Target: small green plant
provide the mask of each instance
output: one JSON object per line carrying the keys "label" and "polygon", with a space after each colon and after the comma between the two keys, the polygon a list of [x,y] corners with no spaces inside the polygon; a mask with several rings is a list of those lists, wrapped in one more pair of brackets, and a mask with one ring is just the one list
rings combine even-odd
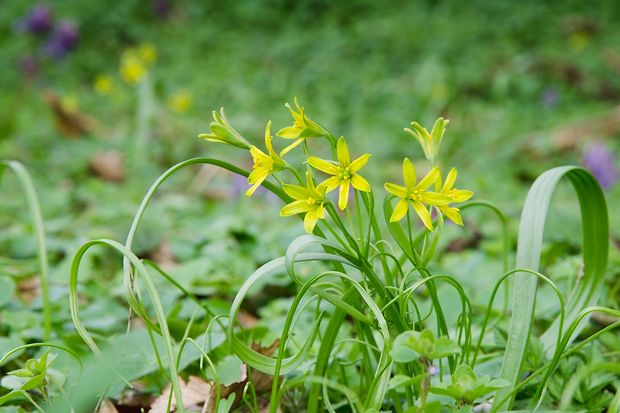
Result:
{"label": "small green plant", "polygon": [[[421,144],[426,160],[414,162],[406,156],[402,163],[402,182],[386,182],[383,203],[375,202],[376,191],[365,176],[372,164],[371,154],[357,154],[345,140],[310,118],[296,100],[295,108],[288,106],[294,121],[275,135],[293,142],[280,149],[268,121],[264,133],[265,149],[258,148],[233,127],[221,109],[203,138],[247,151],[254,164],[250,172],[218,159],[196,158],[181,162],[162,174],[147,192],[134,219],[124,245],[112,240],[100,239],[84,244],[73,259],[70,284],[71,312],[77,331],[96,354],[101,351],[79,317],[77,281],[81,260],[90,248],[97,245],[111,248],[124,256],[124,290],[132,312],[144,321],[151,337],[162,336],[163,350],[156,360],[172,385],[169,402],[174,398],[178,411],[184,411],[178,367],[186,342],[196,343],[190,332],[197,313],[203,311],[209,326],[216,324],[227,334],[227,353],[269,378],[269,392],[250,379],[244,385],[239,402],[256,411],[261,398],[274,413],[300,392],[307,412],[347,410],[374,412],[471,411],[482,403],[492,403],[492,411],[503,411],[511,407],[515,395],[526,386],[535,385],[529,408],[536,408],[545,402],[549,380],[561,360],[608,330],[604,329],[577,344],[570,346],[589,314],[598,311],[616,315],[617,311],[591,306],[597,302],[607,257],[608,228],[605,202],[598,184],[587,171],[576,167],[556,168],[542,175],[533,186],[522,215],[516,268],[509,270],[508,233],[504,233],[503,274],[490,289],[486,311],[475,310],[462,284],[453,276],[435,271],[441,258],[440,240],[448,221],[463,226],[462,212],[472,207],[486,208],[497,214],[505,231],[507,218],[498,207],[486,201],[468,201],[474,193],[456,186],[457,170],[443,168],[439,151],[448,121],[440,118],[430,132],[415,122],[408,131]],[[177,171],[194,164],[211,164],[248,178],[247,197],[262,187],[282,199],[281,216],[302,218],[305,233],[291,242],[285,255],[262,264],[238,290],[228,312],[227,321],[177,283],[169,274],[149,261],[139,259],[132,251],[134,238],[146,209],[160,186]],[[562,176],[570,178],[580,199],[584,230],[584,277],[567,299],[553,281],[537,271],[545,217],[553,190]],[[241,308],[253,289],[279,274],[286,274],[297,288],[284,317],[274,354],[262,354],[251,344],[257,332],[238,323]],[[548,285],[557,296],[559,315],[541,339],[545,363],[520,382],[519,378],[531,326],[538,279]],[[505,352],[487,353],[482,345],[498,290],[510,278],[515,278],[513,312]],[[181,340],[170,332],[165,309],[153,278],[158,275],[199,304]],[[443,296],[449,288],[457,293],[459,314],[446,314]],[[216,371],[207,348],[201,356]],[[491,361],[503,368],[485,374]],[[149,300],[142,299],[141,286],[147,289]],[[223,400],[220,408],[237,409]]]}

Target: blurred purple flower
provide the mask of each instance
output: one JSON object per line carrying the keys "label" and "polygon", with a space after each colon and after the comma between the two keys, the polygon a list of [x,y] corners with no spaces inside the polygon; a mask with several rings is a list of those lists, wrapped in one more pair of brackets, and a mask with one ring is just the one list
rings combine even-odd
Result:
{"label": "blurred purple flower", "polygon": [[582,157],[582,165],[591,171],[600,184],[603,189],[607,189],[614,185],[620,176],[616,164],[614,156],[604,144],[596,143],[586,147]]}
{"label": "blurred purple flower", "polygon": [[45,46],[45,52],[50,56],[59,59],[61,59],[65,57],[67,53],[74,49],[77,44],[79,37],[78,27],[71,21],[62,21],[58,28],[54,33]]}
{"label": "blurred purple flower", "polygon": [[27,16],[22,20],[21,25],[24,30],[36,35],[42,35],[50,31],[53,25],[52,11],[47,5],[37,5],[32,8]]}
{"label": "blurred purple flower", "polygon": [[172,8],[172,3],[168,0],[152,0],[152,6],[154,14],[160,18],[164,19],[164,18],[168,17],[170,13]]}
{"label": "blurred purple flower", "polygon": [[[246,192],[250,186],[247,181],[247,178],[240,175],[234,174],[233,179],[232,185],[231,194],[232,199],[238,199],[244,197]],[[254,194],[265,198],[272,203],[277,203],[279,198],[273,193],[262,186],[259,186]]]}
{"label": "blurred purple flower", "polygon": [[37,76],[39,72],[39,63],[35,56],[25,56],[19,59],[19,66],[22,73],[25,77],[29,78],[33,78]]}
{"label": "blurred purple flower", "polygon": [[541,101],[542,106],[547,107],[545,108],[550,108],[554,107],[557,103],[558,99],[558,93],[556,89],[554,88],[546,88],[543,92],[540,99]]}

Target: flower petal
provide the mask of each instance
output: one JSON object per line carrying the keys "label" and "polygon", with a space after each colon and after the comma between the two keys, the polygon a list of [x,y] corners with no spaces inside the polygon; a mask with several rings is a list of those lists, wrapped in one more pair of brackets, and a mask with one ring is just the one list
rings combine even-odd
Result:
{"label": "flower petal", "polygon": [[413,206],[417,214],[428,229],[431,230],[433,229],[431,216],[428,210],[422,203],[417,201],[413,201]]}
{"label": "flower petal", "polygon": [[384,184],[384,187],[386,191],[400,198],[406,198],[408,192],[406,188],[389,182]]}
{"label": "flower petal", "polygon": [[283,184],[282,188],[287,195],[296,200],[307,200],[309,197],[309,193],[307,188],[299,185]]}
{"label": "flower petal", "polygon": [[401,220],[407,213],[408,207],[408,203],[409,201],[405,199],[401,199],[396,205],[390,218],[390,222],[396,222]]}
{"label": "flower petal", "polygon": [[290,203],[286,205],[281,209],[280,214],[282,216],[289,216],[298,214],[303,212],[307,212],[313,205],[309,203],[305,200],[298,200]]}
{"label": "flower petal", "polygon": [[306,214],[304,218],[304,228],[307,233],[312,233],[313,230],[318,220],[319,219],[324,217],[324,210],[322,206],[318,206],[309,210]]}
{"label": "flower petal", "polygon": [[345,167],[349,166],[350,162],[350,156],[347,144],[344,137],[340,137],[337,143],[337,155],[338,161],[341,165]]}
{"label": "flower petal", "polygon": [[339,196],[338,205],[340,209],[340,210],[344,210],[346,208],[348,201],[349,196],[350,182],[347,180],[345,180],[341,182],[339,192]]}
{"label": "flower petal", "polygon": [[307,159],[309,164],[316,169],[328,174],[333,175],[338,175],[340,171],[338,167],[332,163],[314,156],[312,156]]}
{"label": "flower petal", "polygon": [[460,210],[458,208],[452,207],[440,207],[441,212],[452,221],[456,224],[462,226],[463,226],[463,223],[462,218],[460,214]]}
{"label": "flower petal", "polygon": [[446,205],[452,201],[452,198],[446,195],[440,193],[428,191],[421,194],[421,201],[427,204],[435,206],[439,206]]}
{"label": "flower petal", "polygon": [[443,185],[441,192],[445,192],[449,191],[453,187],[457,177],[457,172],[456,168],[452,168],[449,172]]}
{"label": "flower petal", "polygon": [[438,167],[433,167],[425,177],[416,185],[416,189],[423,191],[425,190],[429,187],[436,181],[437,177],[440,173]]}
{"label": "flower petal", "polygon": [[472,197],[473,196],[473,192],[468,190],[452,190],[450,194],[453,202],[462,202],[466,201]]}
{"label": "flower petal", "polygon": [[326,191],[326,192],[330,192],[340,185],[341,181],[341,179],[340,178],[336,176],[332,176],[324,181],[318,186],[320,187],[324,187]]}
{"label": "flower petal", "polygon": [[355,159],[351,164],[350,163],[349,169],[351,173],[355,173],[359,171],[367,162],[371,156],[372,155],[367,153]]}
{"label": "flower petal", "polygon": [[405,186],[407,189],[411,189],[415,187],[416,181],[417,180],[416,175],[415,169],[411,161],[407,157],[403,161],[402,169]]}
{"label": "flower petal", "polygon": [[254,182],[253,183],[252,187],[247,190],[245,194],[248,197],[252,196],[253,194],[256,190],[268,176],[268,174],[263,174],[261,175],[257,175]]}
{"label": "flower petal", "polygon": [[371,188],[368,182],[361,176],[357,174],[354,174],[351,178],[351,183],[355,189],[365,192],[370,192]]}
{"label": "flower petal", "polygon": [[282,138],[287,139],[296,139],[299,135],[301,131],[302,130],[298,128],[293,126],[289,126],[281,129],[277,132],[277,135]]}
{"label": "flower petal", "polygon": [[280,152],[280,156],[283,156],[296,147],[303,142],[303,139],[297,139],[296,141],[286,147]]}

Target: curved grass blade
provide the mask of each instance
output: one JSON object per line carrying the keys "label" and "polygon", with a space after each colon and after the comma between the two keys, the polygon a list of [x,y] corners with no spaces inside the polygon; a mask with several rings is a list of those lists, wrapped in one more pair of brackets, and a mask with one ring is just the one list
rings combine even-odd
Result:
{"label": "curved grass blade", "polygon": [[11,160],[0,161],[0,177],[5,167],[13,171],[18,179],[24,193],[29,211],[32,218],[36,244],[37,256],[39,262],[39,266],[41,285],[41,292],[43,312],[43,341],[49,341],[52,328],[52,321],[51,306],[49,294],[49,268],[46,243],[45,240],[45,229],[41,211],[40,204],[33,182],[26,168],[19,162]]}
{"label": "curved grass blade", "polygon": [[[568,178],[575,190],[579,200],[583,229],[583,252],[584,274],[567,301],[566,325],[572,323],[582,309],[595,303],[598,299],[607,263],[609,235],[607,207],[603,193],[598,183],[592,175],[584,169],[576,166],[566,166],[552,169],[542,174],[533,184],[528,194],[521,217],[519,232],[516,267],[538,271],[541,252],[545,221],[551,198],[558,183],[564,177]],[[493,411],[509,410],[514,396],[506,398],[517,383],[532,323],[536,298],[537,279],[524,273],[516,275],[513,299],[513,311],[507,345],[503,361],[500,377],[510,382],[513,386],[497,391]],[[554,346],[558,336],[563,334],[557,318],[541,338],[548,354],[554,352]]]}

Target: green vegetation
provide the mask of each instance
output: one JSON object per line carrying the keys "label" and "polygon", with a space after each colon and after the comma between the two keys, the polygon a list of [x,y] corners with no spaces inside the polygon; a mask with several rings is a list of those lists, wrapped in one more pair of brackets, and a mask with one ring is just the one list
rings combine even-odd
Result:
{"label": "green vegetation", "polygon": [[19,1],[4,5],[0,21],[1,72],[0,131],[0,412],[149,411],[468,412],[535,411],[620,412],[620,313],[618,179],[620,69],[618,7],[610,2],[595,7],[578,1],[538,3],[484,2],[340,2],[239,1],[209,6],[187,1],[79,2],[64,0],[47,4]]}

